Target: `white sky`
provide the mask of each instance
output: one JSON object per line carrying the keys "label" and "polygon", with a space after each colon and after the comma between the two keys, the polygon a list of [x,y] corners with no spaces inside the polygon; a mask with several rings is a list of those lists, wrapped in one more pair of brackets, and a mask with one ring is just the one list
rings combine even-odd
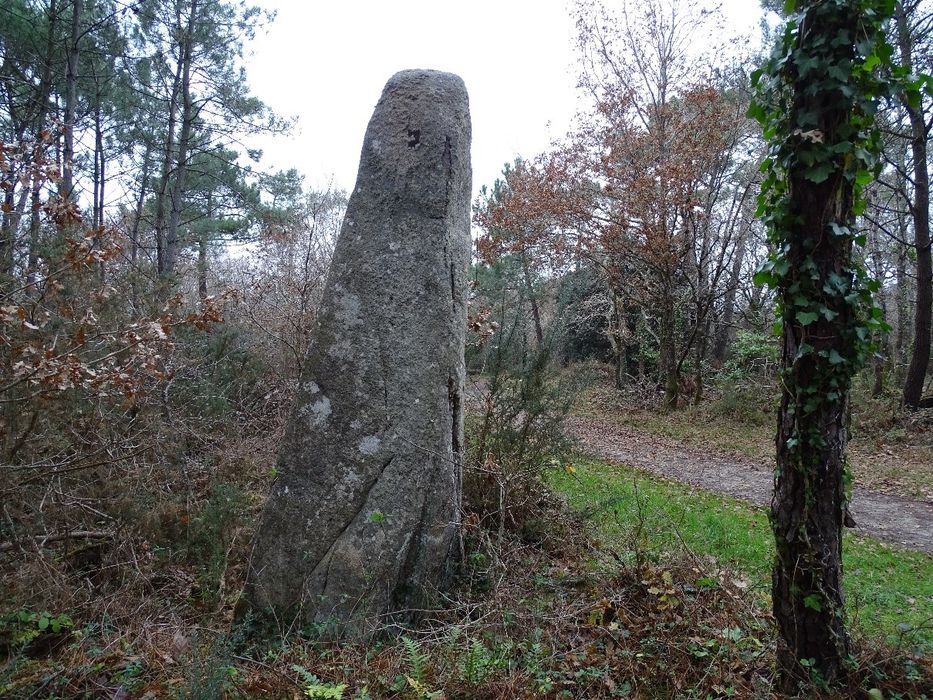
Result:
{"label": "white sky", "polygon": [[[264,169],[295,167],[307,177],[307,184],[321,189],[332,183],[349,191],[353,187],[365,129],[386,80],[397,71],[411,67],[452,71],[464,78],[470,97],[473,132],[473,167],[474,193],[483,184],[491,185],[504,166],[518,155],[531,157],[565,134],[577,109],[574,28],[566,0],[263,0],[262,5],[279,13],[274,23],[250,45],[254,55],[247,57],[247,72],[255,94],[281,115],[299,117],[292,137],[262,141]],[[734,33],[757,36],[758,0],[722,0],[729,27]]]}

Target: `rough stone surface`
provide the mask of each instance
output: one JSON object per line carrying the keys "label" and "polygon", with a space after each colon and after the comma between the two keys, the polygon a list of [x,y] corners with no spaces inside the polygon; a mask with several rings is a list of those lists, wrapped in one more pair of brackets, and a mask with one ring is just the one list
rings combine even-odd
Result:
{"label": "rough stone surface", "polygon": [[385,624],[411,621],[420,609],[430,605],[459,546],[467,266],[470,257],[471,133],[467,93],[460,77],[435,71],[413,70],[398,73],[388,81],[366,132],[356,186],[350,198],[279,459],[278,472],[257,533],[246,596],[252,608],[274,612],[280,623],[316,624],[331,634],[365,637]]}

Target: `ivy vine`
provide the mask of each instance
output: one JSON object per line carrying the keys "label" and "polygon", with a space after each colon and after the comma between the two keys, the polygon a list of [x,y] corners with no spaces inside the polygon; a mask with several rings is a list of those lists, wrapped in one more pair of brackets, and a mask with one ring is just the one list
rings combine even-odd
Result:
{"label": "ivy vine", "polygon": [[[786,444],[794,463],[804,468],[824,447],[822,431],[803,419],[845,402],[853,378],[872,351],[872,333],[886,328],[881,311],[872,300],[880,284],[869,276],[852,251],[853,246],[864,246],[866,236],[856,230],[854,218],[865,211],[864,189],[880,173],[880,136],[874,122],[880,102],[909,83],[890,69],[893,50],[886,37],[886,25],[894,10],[894,0],[820,0],[804,3],[788,0],[784,9],[789,16],[775,50],[765,64],[751,76],[755,94],[748,114],[760,123],[770,147],[761,169],[764,174],[757,214],[767,226],[771,253],[753,279],[778,290],[778,328],[788,328],[797,340],[795,358],[787,358],[782,383],[791,396],[788,409],[795,414],[795,425],[812,425],[802,433],[796,429]],[[852,188],[849,220],[828,220],[823,230],[800,231],[803,216],[791,208],[791,184],[830,188],[834,196],[841,197]],[[815,251],[826,244],[847,252],[841,265],[832,270],[820,269]],[[831,134],[821,131],[826,109],[841,115]],[[836,31],[806,32],[805,21]],[[802,358],[811,368],[804,380],[797,373]],[[837,335],[839,342],[828,344],[822,341],[828,332]]]}

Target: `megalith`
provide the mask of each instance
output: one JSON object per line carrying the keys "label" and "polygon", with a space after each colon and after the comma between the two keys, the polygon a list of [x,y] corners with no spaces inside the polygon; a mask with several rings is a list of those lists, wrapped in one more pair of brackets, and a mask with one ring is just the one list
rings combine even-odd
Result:
{"label": "megalith", "polygon": [[467,270],[470,256],[471,130],[467,93],[463,81],[451,73],[413,69],[395,74],[387,83],[367,128],[356,182],[341,229],[297,393],[279,455],[275,481],[260,519],[244,600],[253,610],[270,612],[283,624],[311,625],[328,636],[366,637],[387,624],[408,623],[431,604],[459,550]]}

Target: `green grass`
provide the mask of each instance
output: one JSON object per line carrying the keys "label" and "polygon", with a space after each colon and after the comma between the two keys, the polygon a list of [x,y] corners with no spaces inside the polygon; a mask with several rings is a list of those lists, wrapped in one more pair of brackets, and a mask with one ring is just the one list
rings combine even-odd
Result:
{"label": "green grass", "polygon": [[[774,550],[766,512],[737,500],[654,478],[636,470],[586,459],[574,463],[575,473],[557,472],[550,477],[551,486],[566,495],[572,508],[587,514],[606,546],[611,547],[619,556],[633,561],[640,556],[658,562],[674,554],[696,557],[701,579],[717,578],[720,567],[739,571],[741,582],[760,592],[763,605],[769,606],[770,572]],[[867,636],[883,635],[891,641],[905,640],[928,652],[933,651],[933,557],[888,546],[873,539],[847,535],[844,544],[844,585],[850,622]]]}

